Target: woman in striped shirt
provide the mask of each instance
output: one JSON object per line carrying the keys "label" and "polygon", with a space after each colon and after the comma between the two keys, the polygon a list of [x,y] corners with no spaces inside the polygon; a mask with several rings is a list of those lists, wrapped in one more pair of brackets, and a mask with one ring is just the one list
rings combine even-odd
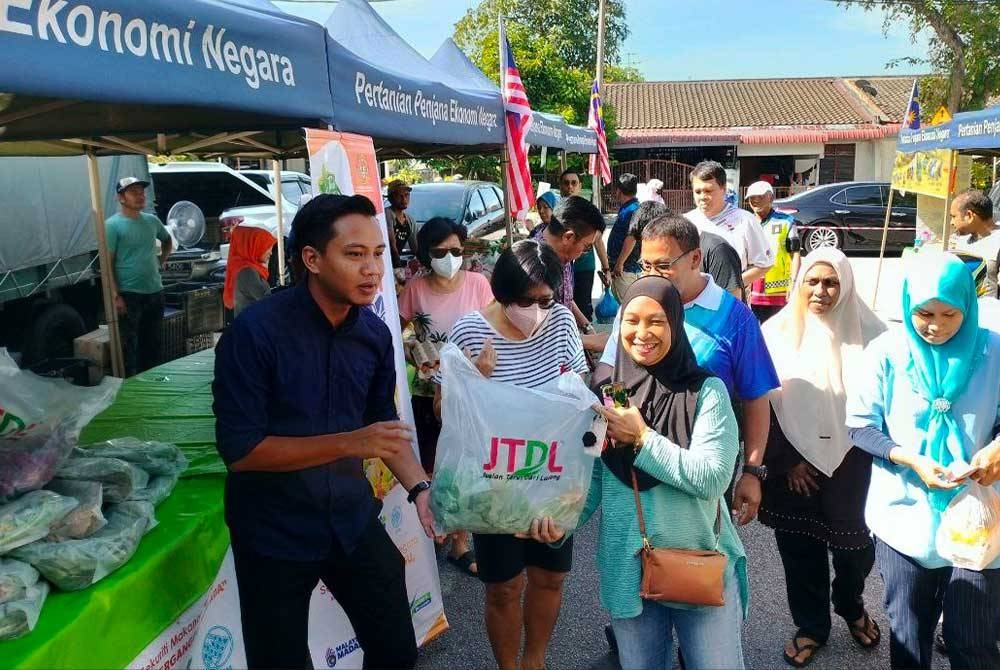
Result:
{"label": "woman in striped shirt", "polygon": [[[529,388],[539,387],[569,371],[585,374],[587,370],[581,339],[572,313],[554,299],[562,283],[562,263],[550,247],[532,240],[523,240],[501,254],[492,273],[491,286],[496,302],[457,320],[448,340],[467,353],[483,375],[494,380]],[[486,626],[497,663],[501,670],[531,670],[544,668],[546,650],[559,612],[564,578],[572,566],[572,540],[557,548],[534,540],[508,535],[473,534],[479,577],[486,585]],[[519,665],[523,627],[526,639]],[[438,387],[435,406],[440,409],[440,391]]]}

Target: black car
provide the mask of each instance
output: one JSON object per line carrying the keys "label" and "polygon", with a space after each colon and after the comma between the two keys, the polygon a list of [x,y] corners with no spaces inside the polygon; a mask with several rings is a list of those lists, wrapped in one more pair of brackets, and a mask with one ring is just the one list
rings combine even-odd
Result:
{"label": "black car", "polygon": [[[844,182],[820,186],[774,202],[774,208],[793,215],[799,228],[806,253],[820,247],[835,247],[844,251],[879,250],[881,243],[889,194],[890,184],[882,182]],[[897,191],[893,197],[886,248],[890,251],[899,251],[914,244],[916,232],[916,196],[912,193],[902,194]]]}
{"label": "black car", "polygon": [[504,227],[504,211],[502,190],[498,185],[490,182],[457,180],[457,181],[416,184],[412,187],[407,213],[413,218],[418,230],[428,220],[434,217],[442,216],[466,225],[469,237],[481,237]]}

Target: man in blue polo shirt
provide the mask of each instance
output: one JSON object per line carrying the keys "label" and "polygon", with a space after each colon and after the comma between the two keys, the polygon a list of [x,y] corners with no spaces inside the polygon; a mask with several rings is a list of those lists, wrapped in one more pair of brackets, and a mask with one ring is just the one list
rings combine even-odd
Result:
{"label": "man in blue polo shirt", "polygon": [[638,264],[639,249],[633,247],[630,254],[623,254],[623,248],[629,233],[631,220],[640,204],[637,198],[638,177],[629,173],[623,173],[615,180],[614,193],[620,205],[617,217],[609,236],[607,247],[608,257],[612,267],[612,289],[619,301],[629,286],[639,277],[641,270]]}
{"label": "man in blue polo shirt", "polygon": [[381,290],[385,247],[372,202],[362,196],[319,195],[299,210],[292,225],[305,280],[250,306],[237,317],[218,344],[213,385],[217,448],[228,468],[225,501],[241,604],[243,633],[249,668],[312,668],[308,642],[308,613],[312,591],[321,579],[347,614],[363,649],[365,668],[410,668],[416,663],[416,647],[405,583],[404,560],[378,519],[380,508],[362,468],[363,459],[380,457],[409,492],[426,533],[433,537],[433,520],[428,507],[427,478],[412,450],[412,428],[399,421],[395,403],[396,381],[392,337],[386,324],[368,308]]}
{"label": "man in blue polo shirt", "polygon": [[[769,391],[781,386],[756,319],[748,307],[716,284],[710,275],[701,272],[702,255],[698,229],[683,216],[668,214],[649,223],[643,231],[641,263],[644,274],[656,274],[668,278],[675,284],[685,305],[685,329],[699,364],[708,369],[725,383],[734,402],[742,405],[742,435],[744,443],[744,465],[733,494],[733,513],[741,525],[748,523],[756,516],[761,497],[761,483],[768,473],[762,464],[770,426]],[[598,380],[607,378],[613,368],[620,339],[619,322],[617,318],[613,331],[594,377]]]}

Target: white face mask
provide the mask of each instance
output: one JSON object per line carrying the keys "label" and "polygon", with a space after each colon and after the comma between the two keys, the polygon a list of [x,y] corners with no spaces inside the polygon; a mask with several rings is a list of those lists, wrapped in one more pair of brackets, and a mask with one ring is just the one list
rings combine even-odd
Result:
{"label": "white face mask", "polygon": [[528,338],[538,329],[548,316],[550,310],[546,310],[536,304],[526,307],[522,307],[515,304],[504,306],[504,310],[507,317],[516,328]]}
{"label": "white face mask", "polygon": [[440,276],[446,279],[451,279],[457,274],[462,267],[464,258],[454,256],[449,253],[442,258],[432,258],[431,265],[433,271]]}

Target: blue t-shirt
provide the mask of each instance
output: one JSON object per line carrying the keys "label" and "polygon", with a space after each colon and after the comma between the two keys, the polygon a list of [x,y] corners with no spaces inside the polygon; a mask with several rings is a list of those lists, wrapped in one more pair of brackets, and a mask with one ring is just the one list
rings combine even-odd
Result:
{"label": "blue t-shirt", "polygon": [[[640,204],[637,198],[633,198],[620,207],[616,221],[609,235],[607,248],[609,261],[613,266],[617,261],[629,232],[631,219]],[[641,249],[640,244],[636,244],[632,252],[623,264],[624,272],[637,273],[641,272],[641,268],[638,263]]]}
{"label": "blue t-shirt", "polygon": [[[720,378],[725,384],[731,397],[743,401],[754,400],[779,387],[780,383],[756,319],[747,306],[722,289],[707,275],[702,275],[708,279],[708,285],[696,299],[684,306],[685,329],[698,363]],[[620,334],[620,318],[617,318],[600,362],[614,367]]]}
{"label": "blue t-shirt", "polygon": [[143,294],[154,294],[163,289],[155,241],[163,243],[171,239],[168,231],[155,215],[141,212],[135,220],[120,213],[111,216],[105,223],[108,250],[114,255],[115,276],[119,291]]}

